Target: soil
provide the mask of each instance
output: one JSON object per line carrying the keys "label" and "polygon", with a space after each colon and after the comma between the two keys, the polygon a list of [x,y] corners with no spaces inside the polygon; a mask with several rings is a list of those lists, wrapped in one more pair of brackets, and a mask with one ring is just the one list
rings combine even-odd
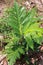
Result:
{"label": "soil", "polygon": [[[30,59],[30,63],[28,64],[24,60],[24,56],[23,55],[21,59],[16,61],[16,63],[14,65],[34,65],[34,63],[35,63],[35,65],[43,65],[43,52],[36,53],[36,52],[34,53],[28,57]],[[35,62],[36,62],[36,63]]]}
{"label": "soil", "polygon": [[4,9],[6,6],[5,2],[2,0],[0,0],[0,17],[4,15],[3,14]]}

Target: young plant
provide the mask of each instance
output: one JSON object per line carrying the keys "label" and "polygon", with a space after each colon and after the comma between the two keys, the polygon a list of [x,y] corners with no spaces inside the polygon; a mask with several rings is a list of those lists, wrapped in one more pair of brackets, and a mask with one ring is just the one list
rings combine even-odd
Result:
{"label": "young plant", "polygon": [[[27,11],[26,10],[24,7],[19,6],[17,2],[15,2],[13,7],[8,9],[6,12],[6,15],[3,19],[4,23],[5,21],[10,27],[11,25],[11,27],[13,30],[10,35],[12,35],[11,39],[9,40],[10,42],[6,45],[5,50],[5,51],[8,55],[8,60],[10,61],[9,64],[9,65],[13,65],[16,61],[18,59],[22,56],[20,55],[25,55],[26,57],[25,53],[26,55],[29,50],[29,48],[33,50],[34,52],[35,49],[34,44],[36,44],[36,45],[41,43],[42,40],[43,28],[41,28],[39,27],[40,23],[41,22],[37,22],[40,20],[40,17],[38,17],[36,12],[35,9],[35,8],[31,10]],[[36,49],[37,49],[37,48],[36,47]]]}

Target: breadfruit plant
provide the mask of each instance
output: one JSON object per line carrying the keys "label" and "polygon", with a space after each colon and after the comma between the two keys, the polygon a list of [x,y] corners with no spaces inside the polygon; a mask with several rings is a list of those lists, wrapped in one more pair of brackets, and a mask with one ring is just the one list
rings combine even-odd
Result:
{"label": "breadfruit plant", "polygon": [[[11,35],[11,39],[9,39],[9,43],[5,46],[5,53],[7,53],[9,62],[9,65],[13,65],[16,61],[16,60],[21,58],[22,54],[23,55],[27,56],[25,55],[28,53],[29,49],[32,49],[34,51],[35,50],[35,46],[33,45],[38,45],[36,44],[40,45],[42,40],[43,40],[43,35],[42,37],[43,33],[43,28],[40,27],[40,23],[39,20],[40,22],[40,17],[38,17],[34,7],[32,10],[26,11],[26,9],[24,7],[20,6],[19,6],[17,2],[15,2],[13,7],[10,8],[6,10],[5,16],[2,20],[6,23],[8,23],[6,24],[12,28],[12,32],[9,33],[12,33],[8,35]],[[37,48],[36,47],[36,49],[37,49]]]}

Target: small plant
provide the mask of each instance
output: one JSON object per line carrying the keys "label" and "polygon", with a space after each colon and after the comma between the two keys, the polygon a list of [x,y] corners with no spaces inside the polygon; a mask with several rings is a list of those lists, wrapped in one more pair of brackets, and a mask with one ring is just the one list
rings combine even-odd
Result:
{"label": "small plant", "polygon": [[[13,7],[8,9],[6,12],[7,17],[6,15],[3,19],[3,21],[6,23],[8,23],[6,24],[12,28],[12,30],[9,34],[10,37],[11,35],[11,39],[9,39],[9,43],[5,46],[5,51],[8,55],[9,65],[13,65],[16,61],[18,59],[20,59],[21,55],[25,55],[26,56],[30,48],[32,51],[33,51],[37,49],[37,47],[36,49],[34,45],[37,45],[38,44],[39,46],[42,40],[43,28],[41,28],[39,27],[40,23],[41,22],[37,22],[40,20],[40,17],[37,17],[37,12],[36,14],[35,8],[31,10],[27,11],[26,10],[25,8],[18,5],[17,2],[15,2]],[[26,58],[26,60],[27,60],[27,59]]]}

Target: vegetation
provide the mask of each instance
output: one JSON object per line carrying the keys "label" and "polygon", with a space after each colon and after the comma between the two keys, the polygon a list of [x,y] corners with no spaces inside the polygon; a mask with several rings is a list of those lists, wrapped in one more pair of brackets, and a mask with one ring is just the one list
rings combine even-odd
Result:
{"label": "vegetation", "polygon": [[8,9],[7,9],[5,14],[6,14],[0,21],[0,31],[5,37],[4,42],[8,43],[7,44],[5,47],[5,48],[4,52],[7,53],[8,58],[9,62],[9,65],[13,65],[16,61],[16,60],[21,58],[22,55],[26,56],[25,57],[25,61],[29,63],[28,53],[30,50],[35,51],[39,51],[38,48],[42,41],[43,37],[42,38],[43,32],[43,28],[40,27],[40,23],[42,23],[38,21],[40,21],[40,17],[38,17],[36,11],[35,10],[37,9],[33,8],[32,10],[26,11],[27,10],[23,7],[18,5],[17,2],[15,2],[13,7]]}

